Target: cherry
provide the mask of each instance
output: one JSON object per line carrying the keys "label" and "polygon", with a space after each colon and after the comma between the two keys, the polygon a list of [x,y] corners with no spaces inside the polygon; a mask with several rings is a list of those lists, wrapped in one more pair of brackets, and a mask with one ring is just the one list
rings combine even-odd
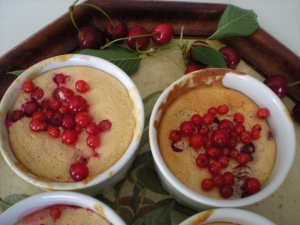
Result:
{"label": "cherry", "polygon": [[68,110],[71,114],[75,114],[79,112],[82,112],[87,111],[88,106],[86,101],[82,96],[76,95],[77,96],[73,96],[67,103],[67,106]]}
{"label": "cherry", "polygon": [[35,84],[31,81],[25,81],[22,85],[22,90],[26,93],[31,93],[33,92],[35,88]]}
{"label": "cherry", "polygon": [[124,21],[118,19],[114,19],[111,21],[106,22],[104,29],[105,34],[107,38],[111,41],[121,38],[127,37],[126,36],[128,31],[127,26]]}
{"label": "cherry", "polygon": [[148,32],[144,27],[140,26],[134,26],[128,31],[127,36],[126,42],[129,47],[133,50],[136,51],[137,49],[141,50],[145,50],[148,46],[150,43],[150,38],[149,36],[135,37],[133,36],[139,36],[148,34]]}
{"label": "cherry", "polygon": [[87,164],[81,163],[75,163],[70,166],[70,174],[73,180],[76,181],[81,181],[87,178],[89,173],[89,170],[87,166],[85,165]]}
{"label": "cherry", "polygon": [[279,98],[281,98],[287,95],[288,89],[288,82],[287,77],[281,74],[277,74],[269,77],[264,80],[264,84],[268,86]]}
{"label": "cherry", "polygon": [[89,147],[93,148],[93,149],[98,147],[100,144],[100,137],[96,135],[89,135],[86,140],[86,142]]}
{"label": "cherry", "polygon": [[10,118],[12,122],[16,122],[16,121],[21,119],[24,115],[24,112],[21,110],[14,110],[11,115]]}
{"label": "cherry", "polygon": [[211,138],[212,142],[213,145],[219,147],[227,146],[229,142],[229,136],[228,132],[225,132],[227,131],[220,129],[216,129],[218,130],[215,130],[212,134]]}
{"label": "cherry", "polygon": [[154,27],[151,32],[154,35],[150,38],[152,38],[153,42],[157,44],[158,45],[166,44],[170,42],[172,39],[174,35],[174,30],[172,26],[166,23],[161,23],[163,24],[159,24]]}
{"label": "cherry", "polygon": [[298,101],[297,105],[296,103],[292,110],[292,116],[295,122],[299,124],[300,124],[300,104]]}
{"label": "cherry", "polygon": [[199,154],[197,158],[196,159],[196,165],[201,168],[204,168],[208,167],[208,166],[210,162],[210,161],[209,157],[205,154]]}
{"label": "cherry", "polygon": [[177,142],[181,140],[181,135],[179,130],[172,130],[169,134],[169,139],[174,142]]}
{"label": "cherry", "polygon": [[204,143],[204,139],[201,134],[197,133],[194,133],[190,135],[189,138],[189,144],[195,149],[201,148],[202,147]]}
{"label": "cherry", "polygon": [[270,113],[268,109],[266,108],[259,108],[257,112],[257,117],[260,119],[265,119],[269,117]]}
{"label": "cherry", "polygon": [[57,208],[51,208],[50,212],[50,216],[55,220],[59,219],[61,215],[61,210]]}
{"label": "cherry", "polygon": [[180,126],[180,133],[183,135],[187,135],[187,136],[191,135],[194,131],[195,128],[193,123],[190,121],[185,121],[181,123]]}
{"label": "cherry", "polygon": [[197,40],[199,41],[195,41],[191,46],[189,50],[190,57],[192,62],[194,63],[202,66],[202,70],[204,68],[205,64],[204,64],[197,59],[194,54],[194,49],[196,48],[203,47],[203,46],[208,44],[206,42],[202,40]]}
{"label": "cherry", "polygon": [[105,35],[103,31],[95,27],[85,27],[81,28],[79,33],[78,36],[78,44],[81,49],[98,49],[104,45],[105,45],[106,41],[106,39]]}
{"label": "cherry", "polygon": [[62,137],[62,142],[68,145],[72,145],[76,143],[78,139],[78,134],[75,130],[67,129],[64,132],[63,130]]}
{"label": "cherry", "polygon": [[258,192],[258,190],[259,192],[261,188],[261,184],[260,181],[256,178],[250,178],[248,179],[247,179],[244,187],[246,191],[250,194],[254,194]]}
{"label": "cherry", "polygon": [[223,184],[223,186],[222,184],[219,190],[220,195],[224,198],[228,198],[232,196],[233,194],[233,187],[231,185],[227,184]]}
{"label": "cherry", "polygon": [[108,120],[102,120],[99,124],[99,131],[103,133],[109,132],[112,126],[112,123]]}
{"label": "cherry", "polygon": [[196,64],[192,64],[190,65],[186,68],[186,69],[184,74],[188,74],[195,71],[202,69],[204,69],[204,67],[200,65]]}
{"label": "cherry", "polygon": [[89,89],[89,85],[83,80],[78,80],[77,82],[76,80],[75,86],[76,90],[81,93],[86,93]]}
{"label": "cherry", "polygon": [[235,69],[237,65],[238,65],[241,60],[241,55],[233,48],[229,46],[225,46],[219,49],[220,54],[221,53],[226,57],[225,61],[228,68],[231,69]]}
{"label": "cherry", "polygon": [[205,179],[201,182],[201,188],[205,191],[209,191],[213,189],[214,185],[213,181],[210,179],[207,178]]}

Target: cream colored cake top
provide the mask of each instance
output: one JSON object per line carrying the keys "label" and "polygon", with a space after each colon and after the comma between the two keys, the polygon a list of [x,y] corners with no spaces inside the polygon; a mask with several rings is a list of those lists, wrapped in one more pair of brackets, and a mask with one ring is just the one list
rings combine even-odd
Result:
{"label": "cream colored cake top", "polygon": [[[93,118],[93,122],[97,124],[101,121],[107,119],[113,124],[109,132],[101,134],[101,145],[94,150],[99,154],[99,157],[93,157],[93,150],[86,145],[87,132],[81,132],[79,139],[75,145],[67,145],[62,143],[61,138],[55,139],[48,136],[47,132],[34,132],[30,131],[29,126],[30,118],[25,117],[9,126],[9,137],[12,148],[17,158],[26,169],[35,175],[43,179],[59,182],[73,182],[69,173],[70,165],[74,163],[81,157],[88,158],[89,177],[101,174],[117,162],[124,154],[132,140],[136,122],[133,110],[133,101],[130,97],[128,91],[122,83],[114,77],[102,71],[89,67],[70,66],[49,71],[33,80],[36,85],[44,90],[44,98],[49,98],[52,92],[56,87],[52,79],[56,73],[63,73],[70,76],[65,86],[73,90],[75,95],[80,95],[86,99],[89,106],[88,111]],[[83,80],[90,86],[90,90],[86,93],[78,93],[75,89],[75,82],[78,80]],[[27,101],[29,95],[20,90],[20,94],[15,103],[12,109],[19,109],[23,103]]]}
{"label": "cream colored cake top", "polygon": [[[171,146],[172,142],[169,139],[169,133],[173,130],[178,130],[181,123],[186,120],[190,120],[191,116],[196,113],[203,115],[211,107],[218,107],[219,105],[226,104],[229,106],[229,112],[225,115],[218,116],[220,120],[227,118],[233,121],[233,113],[238,112],[243,114],[245,118],[244,126],[247,130],[251,130],[252,126],[258,123],[262,126],[261,136],[260,140],[252,141],[255,147],[255,152],[253,155],[253,160],[246,165],[249,167],[236,168],[239,164],[234,160],[230,160],[229,166],[221,170],[221,174],[227,171],[233,172],[234,175],[238,173],[252,176],[258,178],[262,185],[269,176],[272,170],[275,161],[276,153],[275,141],[270,136],[270,129],[266,121],[257,118],[256,113],[258,108],[254,102],[241,93],[231,89],[228,89],[221,85],[221,79],[216,80],[213,74],[200,74],[204,81],[206,75],[211,76],[215,81],[208,84],[200,81],[196,88],[188,91],[183,91],[184,88],[189,89],[187,84],[187,87],[181,86],[175,88],[168,97],[168,99],[162,107],[163,112],[161,120],[158,126],[158,142],[161,154],[166,164],[172,173],[185,185],[196,192],[214,198],[221,198],[217,187],[208,192],[201,189],[201,180],[212,177],[207,168],[203,169],[196,166],[195,160],[200,153],[206,153],[203,147],[197,151],[189,146],[187,139],[184,139],[183,152],[174,152]],[[240,198],[242,194],[239,190],[234,188],[234,192],[232,198]],[[176,95],[177,91],[182,93],[178,96]],[[242,147],[239,143],[237,148]]]}
{"label": "cream colored cake top", "polygon": [[[99,214],[92,211],[88,209],[72,206],[62,205],[56,205],[51,207],[45,208],[35,212],[25,217],[18,221],[15,225],[37,225],[41,224],[52,225],[56,224],[65,225],[73,224],[80,225],[92,224],[103,225],[111,225],[111,223],[106,219]],[[60,217],[56,219],[52,218],[50,213],[52,208],[58,209],[61,213]]]}

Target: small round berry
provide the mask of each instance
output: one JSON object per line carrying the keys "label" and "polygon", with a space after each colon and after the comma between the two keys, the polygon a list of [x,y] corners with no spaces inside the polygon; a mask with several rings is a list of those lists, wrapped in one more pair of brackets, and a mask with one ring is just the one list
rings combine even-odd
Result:
{"label": "small round berry", "polygon": [[14,110],[11,115],[10,118],[12,122],[16,122],[18,120],[22,119],[24,115],[24,112],[21,110]]}
{"label": "small round berry", "polygon": [[246,191],[250,194],[254,194],[260,191],[261,187],[261,183],[260,182],[257,178],[250,178],[248,179],[247,179],[244,187]]}
{"label": "small round berry", "polygon": [[251,138],[252,140],[256,140],[260,139],[261,136],[260,131],[256,130],[252,130],[251,133]]}
{"label": "small round berry", "polygon": [[72,145],[76,143],[78,139],[78,133],[74,130],[68,129],[64,131],[63,130],[62,137],[62,142],[68,145]]}
{"label": "small round berry", "polygon": [[65,114],[62,118],[61,124],[64,130],[65,129],[74,129],[76,125],[75,122],[74,117],[71,115],[66,114],[66,116]]}
{"label": "small round berry", "polygon": [[169,134],[169,139],[174,142],[177,142],[181,140],[181,135],[179,130],[172,130]]}
{"label": "small round berry", "polygon": [[245,120],[245,119],[242,113],[237,112],[233,114],[235,115],[232,117],[234,117],[234,121],[239,124],[243,123]]}
{"label": "small round berry", "polygon": [[78,96],[73,96],[72,99],[71,97],[67,103],[67,107],[69,112],[73,114],[80,113],[78,112],[83,112],[87,111],[88,105],[87,106],[87,102],[82,96],[76,95]]}
{"label": "small round berry", "polygon": [[234,126],[233,122],[227,119],[225,119],[221,120],[218,124],[218,128],[222,130],[225,130],[226,132],[231,133],[233,131],[234,127]]}
{"label": "small round berry", "polygon": [[201,182],[201,188],[205,191],[209,191],[213,189],[214,188],[214,184],[212,180],[207,178],[205,179]]}
{"label": "small round berry", "polygon": [[59,138],[60,136],[60,130],[56,127],[49,127],[48,131],[48,135],[53,138]]}
{"label": "small round berry", "polygon": [[194,131],[195,128],[193,123],[190,121],[185,121],[181,123],[180,126],[180,131],[182,135],[186,135],[187,136],[191,135]]}
{"label": "small round berry", "polygon": [[243,144],[249,144],[251,141],[251,133],[247,131],[243,131],[245,132],[242,132],[239,136],[240,139]]}
{"label": "small round berry", "polygon": [[31,131],[36,132],[42,131],[46,131],[48,127],[48,124],[46,122],[42,122],[42,121],[36,119],[32,119],[29,124],[29,127]]}
{"label": "small round berry", "polygon": [[209,172],[213,175],[218,174],[220,172],[221,168],[221,164],[219,162],[213,161],[215,162],[210,163],[208,167]]}
{"label": "small round berry", "polygon": [[230,152],[229,157],[232,159],[236,159],[238,157],[239,153],[239,152],[236,148],[232,148],[231,150],[230,148]]}
{"label": "small round berry", "polygon": [[75,86],[76,90],[81,93],[87,93],[85,92],[89,91],[90,88],[88,84],[83,80],[78,80],[77,82],[76,80]]}
{"label": "small round berry", "polygon": [[92,119],[92,117],[88,114],[90,113],[84,112],[80,112],[76,114],[74,120],[75,120],[75,124],[82,127],[85,127],[91,123]]}
{"label": "small round berry", "polygon": [[97,148],[100,144],[100,137],[97,135],[89,135],[86,140],[87,146],[91,147],[93,149]]}
{"label": "small round berry", "polygon": [[222,175],[220,174],[216,174],[212,176],[211,180],[213,181],[214,185],[214,186],[219,187],[224,183],[224,179]]}
{"label": "small round berry", "polygon": [[245,153],[240,153],[237,157],[237,162],[242,165],[246,165],[250,160],[250,158],[249,154]]}
{"label": "small round berry", "polygon": [[39,104],[35,101],[29,101],[25,102],[22,106],[22,111],[24,111],[24,115],[27,117],[32,117],[33,113],[37,111],[38,111],[39,107]]}
{"label": "small round berry", "polygon": [[208,166],[210,162],[210,161],[209,157],[205,154],[199,154],[197,158],[196,159],[196,165],[201,168],[204,168],[208,167]]}
{"label": "small round berry", "polygon": [[246,129],[244,125],[242,124],[236,124],[233,129],[233,132],[237,135],[238,135],[245,131]]}
{"label": "small round berry", "polygon": [[211,139],[214,146],[221,147],[228,146],[229,140],[229,136],[228,132],[225,132],[227,131],[220,129],[215,130],[212,134]]}
{"label": "small round berry", "polygon": [[88,134],[97,135],[99,132],[99,126],[93,123],[91,123],[86,126],[86,131]]}
{"label": "small round berry", "polygon": [[191,118],[192,123],[197,126],[200,126],[202,123],[202,117],[198,114],[194,114]]}
{"label": "small round berry", "polygon": [[225,104],[220,105],[217,109],[219,114],[223,115],[227,113],[229,111],[229,107]]}
{"label": "small round berry", "polygon": [[194,133],[190,135],[189,138],[189,144],[195,149],[201,148],[202,147],[204,143],[204,139],[201,134],[197,133]]}
{"label": "small round berry", "polygon": [[54,82],[58,85],[65,84],[67,80],[67,78],[68,78],[70,77],[63,73],[56,73],[53,79]]}
{"label": "small round berry", "polygon": [[257,113],[257,117],[260,119],[265,119],[269,117],[270,113],[268,109],[266,108],[262,108],[258,109]]}
{"label": "small round berry", "polygon": [[73,180],[76,181],[81,181],[87,178],[89,173],[89,170],[87,166],[85,165],[87,164],[79,163],[75,163],[70,166],[70,174]]}
{"label": "small round berry", "polygon": [[202,118],[203,120],[202,119],[203,123],[202,121],[203,125],[205,125],[206,126],[212,124],[214,122],[214,118],[212,114],[208,113],[205,113]]}
{"label": "small round berry", "polygon": [[219,190],[220,194],[223,198],[230,198],[233,194],[233,187],[231,185],[227,184],[223,184],[223,186],[222,184]]}
{"label": "small round berry", "polygon": [[52,93],[52,97],[56,100],[67,101],[71,99],[74,95],[74,93],[71,89],[64,87],[59,87],[55,89]]}
{"label": "small round berry", "polygon": [[209,158],[214,159],[216,159],[220,156],[221,152],[220,148],[218,147],[210,146],[212,147],[207,148],[206,150],[206,154]]}
{"label": "small round berry", "polygon": [[35,89],[35,84],[31,81],[25,81],[22,85],[22,90],[26,93],[32,93]]}
{"label": "small round berry", "polygon": [[109,132],[111,130],[112,124],[109,120],[103,120],[99,123],[98,127],[99,125],[99,131],[103,133]]}
{"label": "small round berry", "polygon": [[54,221],[60,218],[61,214],[61,210],[57,208],[51,208],[50,212],[50,216],[54,219]]}
{"label": "small round berry", "polygon": [[225,185],[226,184],[233,185],[235,182],[233,174],[230,172],[225,172],[223,175]]}
{"label": "small round berry", "polygon": [[254,126],[253,124],[252,131],[254,131],[255,130],[260,132],[262,130],[262,126],[259,124],[255,124]]}
{"label": "small round berry", "polygon": [[208,113],[209,113],[214,116],[217,115],[218,111],[217,108],[213,107],[211,107],[208,109]]}
{"label": "small round berry", "polygon": [[224,155],[220,155],[217,159],[217,162],[219,162],[221,166],[221,168],[226,168],[229,164],[229,158],[228,157]]}
{"label": "small round berry", "polygon": [[38,112],[34,112],[32,116],[32,119],[36,119],[42,122],[46,121],[47,119],[46,113],[41,112],[37,111]]}

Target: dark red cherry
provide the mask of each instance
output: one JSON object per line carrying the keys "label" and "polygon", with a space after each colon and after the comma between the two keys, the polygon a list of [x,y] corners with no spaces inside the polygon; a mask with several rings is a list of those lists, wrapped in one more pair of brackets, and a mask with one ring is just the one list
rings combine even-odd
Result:
{"label": "dark red cherry", "polygon": [[112,20],[113,24],[109,21],[105,24],[104,31],[106,36],[110,41],[115,40],[117,39],[126,37],[128,31],[127,26],[124,21],[118,19],[114,19]]}
{"label": "dark red cherry", "polygon": [[[98,49],[106,43],[106,39],[105,35],[103,31],[95,27],[84,27],[80,29],[81,34],[78,34],[78,44],[81,49]],[[82,37],[81,35],[82,33]]]}
{"label": "dark red cherry", "polygon": [[225,46],[219,49],[220,54],[221,53],[226,57],[225,61],[228,68],[230,69],[234,69],[238,65],[241,60],[241,56],[239,52],[238,52],[233,48],[229,46]]}
{"label": "dark red cherry", "polygon": [[281,74],[275,74],[277,75],[273,75],[265,79],[264,84],[265,84],[280,98],[285,97],[288,91],[287,87],[288,83],[287,77]]}
{"label": "dark red cherry", "polygon": [[154,27],[151,32],[154,35],[150,38],[152,38],[153,42],[157,44],[158,45],[166,44],[170,42],[173,38],[174,34],[174,30],[172,26],[166,23],[161,23],[163,24],[159,24]]}
{"label": "dark red cherry", "polygon": [[135,38],[132,36],[137,36],[149,34],[147,30],[144,27],[140,26],[134,26],[129,30],[127,35],[128,39],[126,41],[127,45],[133,50],[136,51],[136,43],[138,43],[137,45],[139,50],[145,50],[148,46],[150,43],[150,36],[136,37]]}
{"label": "dark red cherry", "polygon": [[194,64],[190,65],[186,68],[185,73],[186,74],[188,74],[195,71],[202,69],[204,69],[204,67],[202,65],[198,64]]}
{"label": "dark red cherry", "polygon": [[199,40],[197,41],[195,41],[191,46],[189,52],[191,61],[196,64],[202,65],[203,67],[206,65],[204,64],[197,59],[194,54],[194,49],[197,48],[205,46],[203,45],[208,45],[205,41]]}

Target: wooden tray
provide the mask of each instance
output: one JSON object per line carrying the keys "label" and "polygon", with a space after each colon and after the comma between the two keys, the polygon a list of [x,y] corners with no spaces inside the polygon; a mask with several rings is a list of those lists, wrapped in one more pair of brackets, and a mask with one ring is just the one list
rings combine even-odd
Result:
{"label": "wooden tray", "polygon": [[[100,1],[94,0],[85,1],[104,9],[112,18],[122,18],[130,27],[139,24],[150,30],[156,23],[168,22],[174,27],[177,38],[182,26],[185,26],[184,37],[194,39],[210,36],[216,29],[220,18],[227,5],[221,4],[170,2],[146,0],[142,1],[134,0],[104,0]],[[0,59],[0,99],[16,76],[5,74],[10,71],[25,69],[38,62],[47,58],[62,54],[73,52],[78,49],[77,42],[77,31],[71,22],[69,13],[67,13],[4,55]],[[286,75],[290,83],[300,80],[300,60],[298,56],[289,50],[260,27],[255,33],[247,37],[234,37],[226,38],[221,41],[236,48],[242,55],[243,59],[260,74],[267,77],[273,74],[281,73]],[[252,206],[245,207],[245,209],[258,213],[280,224],[296,224],[300,219],[299,211],[300,206],[297,202],[300,198],[296,193],[299,189],[299,182],[298,173],[300,165],[294,163],[293,167],[281,189],[265,200]],[[79,7],[73,14],[79,27],[86,25],[95,25],[102,28],[107,19],[97,11],[88,7]],[[1,182],[5,179],[5,190],[0,188],[0,193],[10,190],[17,190],[18,194],[22,194],[28,190],[27,184],[14,174],[1,158]],[[290,111],[293,105],[291,100],[300,101],[300,85],[289,88],[289,98],[284,99],[285,103]],[[195,211],[180,207],[174,202],[176,210],[181,209],[182,214],[193,215]],[[41,191],[29,185],[33,194]],[[148,154],[149,158],[142,158],[148,165],[152,154]],[[299,126],[295,126],[298,139],[300,134]],[[298,154],[294,161],[300,161]],[[169,197],[168,204],[174,204]],[[108,196],[114,196],[110,192]],[[153,89],[147,92],[152,93]],[[183,220],[183,217],[176,220]],[[145,74],[148,76],[153,74]]]}

